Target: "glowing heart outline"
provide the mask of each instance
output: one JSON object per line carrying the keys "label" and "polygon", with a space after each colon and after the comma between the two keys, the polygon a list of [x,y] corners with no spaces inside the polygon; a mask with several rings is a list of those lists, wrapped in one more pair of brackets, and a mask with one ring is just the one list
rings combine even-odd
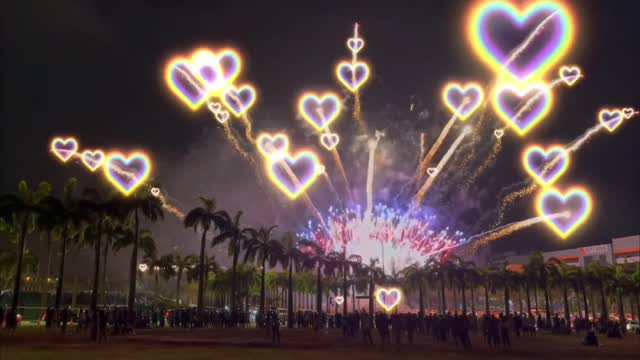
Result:
{"label": "glowing heart outline", "polygon": [[[92,172],[94,172],[103,164],[105,159],[105,153],[101,150],[97,149],[93,151],[89,150],[82,151],[81,160],[86,167]],[[100,157],[96,160],[96,156]]]}
{"label": "glowing heart outline", "polygon": [[342,296],[336,296],[334,299],[334,300],[337,305],[341,305],[344,301],[344,297]]}
{"label": "glowing heart outline", "polygon": [[217,121],[221,124],[225,124],[228,121],[229,117],[229,112],[225,110],[215,113],[215,117]]}
{"label": "glowing heart outline", "polygon": [[[289,139],[287,135],[283,133],[277,133],[273,135],[266,133],[262,133],[257,137],[256,141],[256,145],[259,151],[265,158],[272,159],[287,153],[289,146]],[[275,147],[277,148],[269,151],[268,146],[273,146],[274,143],[281,143],[281,145]]]}
{"label": "glowing heart outline", "polygon": [[[193,67],[202,80],[207,84],[207,95],[217,95],[220,90],[224,89],[227,85],[232,84],[239,75],[242,67],[242,60],[238,53],[234,50],[229,48],[225,48],[215,52],[205,48],[196,51],[192,57],[192,61]],[[214,81],[208,81],[202,71],[203,67],[212,67],[216,77]]]}
{"label": "glowing heart outline", "polygon": [[[376,291],[375,296],[377,303],[381,306],[388,312],[392,310],[397,306],[398,306],[401,301],[402,297],[402,292],[397,288],[378,288]],[[383,297],[387,295],[395,294],[395,301],[391,305],[387,305],[384,300]]]}
{"label": "glowing heart outline", "polygon": [[[58,159],[65,163],[75,155],[79,146],[78,141],[73,137],[69,137],[65,138],[59,137],[55,137],[51,142],[50,149]],[[71,150],[64,148],[59,148],[59,145],[63,145],[65,146],[69,143],[73,145]]]}
{"label": "glowing heart outline", "polygon": [[323,147],[329,151],[335,149],[338,144],[340,140],[339,134],[335,133],[330,133],[328,134],[322,134],[320,137],[320,142]]}
{"label": "glowing heart outline", "polygon": [[635,114],[635,110],[632,108],[623,108],[622,111],[623,115],[625,119],[630,119]]}
{"label": "glowing heart outline", "polygon": [[[248,111],[248,109],[252,107],[257,98],[255,88],[248,84],[237,87],[231,85],[226,87],[223,92],[221,99],[225,106],[237,117],[241,116]],[[247,100],[243,100],[242,97],[244,93],[248,94]]]}
{"label": "glowing heart outline", "polygon": [[[322,131],[330,125],[340,114],[342,105],[339,99],[335,94],[329,92],[323,94],[319,97],[314,93],[305,93],[300,99],[298,107],[300,112],[304,119],[308,122],[318,131]],[[307,106],[312,102],[316,105],[315,110],[324,106],[325,101],[329,101],[333,106],[333,111],[329,114],[315,114],[308,111]]]}
{"label": "glowing heart outline", "polygon": [[[320,174],[318,168],[320,165],[318,158],[313,152],[306,150],[298,152],[294,157],[287,153],[286,153],[281,156],[270,158],[267,162],[267,173],[269,177],[276,186],[291,199],[295,199],[308,188],[313,184]],[[279,178],[277,173],[273,170],[279,166],[282,166],[285,173],[284,166],[280,163],[284,161],[289,169],[298,162],[305,159],[311,161],[312,167],[311,171],[309,171],[305,178],[300,179],[300,175],[291,170],[297,179],[296,181],[287,175],[289,181],[293,184],[295,188],[289,188],[283,180]]]}
{"label": "glowing heart outline", "polygon": [[575,66],[563,66],[559,69],[558,73],[561,79],[569,86],[573,86],[582,75],[582,71],[579,67],[574,65]]}
{"label": "glowing heart outline", "polygon": [[[515,80],[521,83],[525,83],[535,79],[539,79],[567,53],[574,39],[575,27],[572,11],[563,4],[549,1],[534,2],[523,9],[518,9],[509,3],[501,1],[491,1],[489,2],[481,2],[472,10],[467,30],[467,36],[472,48],[482,61],[498,74],[507,74]],[[529,18],[542,11],[548,12],[554,16],[547,19],[558,20],[561,29],[560,34],[554,34],[552,39],[553,47],[548,46],[530,62],[520,74],[514,74],[511,64],[507,64],[507,58],[513,49],[509,49],[501,55],[499,50],[494,46],[486,44],[492,44],[486,30],[486,23],[491,15],[498,13],[506,14],[511,24],[519,27],[527,23]]]}
{"label": "glowing heart outline", "polygon": [[494,133],[494,135],[497,139],[501,139],[501,138],[504,134],[504,130],[502,129],[495,129],[493,135]]}
{"label": "glowing heart outline", "polygon": [[[370,69],[367,63],[359,61],[352,63],[345,61],[341,61],[336,67],[336,75],[339,81],[350,91],[355,93],[368,79],[370,75]],[[362,71],[362,77],[353,79],[353,76],[348,74],[357,73],[360,68]],[[345,73],[346,70],[349,73]]]}
{"label": "glowing heart outline", "polygon": [[[465,121],[479,108],[484,98],[484,92],[481,86],[474,82],[469,82],[463,85],[459,83],[453,82],[447,84],[443,89],[442,96],[445,106],[457,116],[460,120]],[[475,92],[475,99],[458,111],[462,104],[454,104],[455,101],[451,98],[454,92],[461,95],[461,99],[464,99],[468,91]]]}
{"label": "glowing heart outline", "polygon": [[[544,187],[553,185],[568,169],[570,162],[570,157],[568,152],[562,145],[553,145],[545,149],[538,145],[530,145],[523,153],[522,160],[523,166],[528,174],[539,184]],[[544,174],[544,166],[540,169],[536,168],[532,156],[541,155],[546,161],[554,153],[556,153],[562,163],[559,167],[555,166],[549,174]],[[550,161],[556,161],[555,159]]]}
{"label": "glowing heart outline", "polygon": [[[211,52],[206,49],[200,49],[195,52],[193,56],[189,59],[180,56],[176,57],[169,61],[165,69],[165,81],[172,93],[176,96],[193,111],[197,110],[207,99],[208,92],[207,87],[207,83],[194,68],[193,62],[195,58],[204,52]],[[178,70],[194,89],[197,89],[197,93],[192,96],[185,92],[185,88],[178,84],[178,78],[174,78],[174,71]]]}
{"label": "glowing heart outline", "polygon": [[[108,154],[103,165],[105,176],[110,183],[126,196],[128,196],[147,180],[151,173],[152,165],[150,158],[145,153],[138,151],[133,151],[127,156],[119,152],[115,152]],[[140,160],[143,165],[142,174],[136,174],[136,175],[130,184],[124,184],[119,177],[119,173],[126,171],[113,164],[113,162],[118,161],[122,163],[126,166],[130,165],[134,160]],[[126,174],[122,174],[123,176],[127,176]]]}
{"label": "glowing heart outline", "polygon": [[150,192],[153,196],[158,197],[160,194],[160,189],[156,187],[152,187],[150,191]]}
{"label": "glowing heart outline", "polygon": [[428,168],[427,171],[428,175],[432,177],[436,175],[437,173],[437,168]]}
{"label": "glowing heart outline", "polygon": [[[546,188],[540,193],[536,202],[536,208],[539,216],[545,216],[545,221],[556,234],[565,239],[587,220],[592,211],[592,200],[588,191],[581,187],[575,186],[570,188],[563,194],[555,187]],[[570,224],[564,225],[557,222],[555,218],[552,218],[545,207],[545,204],[548,199],[552,197],[556,199],[559,199],[562,204],[566,204],[568,199],[576,196],[584,203],[580,215],[570,220]]]}
{"label": "glowing heart outline", "polygon": [[355,38],[349,38],[347,41],[347,46],[350,50],[352,53],[356,54],[363,49],[364,45],[364,40],[361,38],[357,38],[353,37]]}
{"label": "glowing heart outline", "polygon": [[[502,83],[496,87],[492,101],[494,109],[499,118],[511,127],[515,129],[519,136],[525,136],[532,128],[547,116],[551,109],[553,102],[553,95],[549,88],[543,83],[532,83],[522,86],[512,83]],[[527,115],[524,119],[523,126],[519,125],[517,119],[513,119],[518,113],[513,113],[501,103],[501,98],[506,91],[514,94],[521,99],[532,91],[536,91],[536,94],[532,96],[538,98],[543,97],[543,106]]]}
{"label": "glowing heart outline", "polygon": [[[619,109],[609,109],[605,108],[600,110],[598,114],[598,120],[608,131],[612,133],[623,123],[624,117],[623,112]],[[610,115],[614,115],[618,114],[612,118],[604,118]]]}

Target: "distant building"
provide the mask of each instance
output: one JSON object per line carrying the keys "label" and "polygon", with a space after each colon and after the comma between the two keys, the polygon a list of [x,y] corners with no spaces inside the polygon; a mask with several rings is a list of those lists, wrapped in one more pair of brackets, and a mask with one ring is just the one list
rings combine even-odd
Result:
{"label": "distant building", "polygon": [[[598,262],[605,265],[632,263],[640,263],[640,235],[634,235],[625,237],[612,239],[611,243],[555,251],[543,252],[544,260],[548,261],[553,258],[561,260],[570,265],[583,267],[593,262]],[[494,264],[507,262],[513,270],[527,264],[530,254],[505,253],[494,256],[490,262]]]}

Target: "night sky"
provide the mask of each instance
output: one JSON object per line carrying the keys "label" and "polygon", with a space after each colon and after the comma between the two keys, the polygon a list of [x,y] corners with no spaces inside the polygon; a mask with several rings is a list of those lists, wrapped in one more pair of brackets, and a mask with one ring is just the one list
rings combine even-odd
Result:
{"label": "night sky", "polygon": [[[49,141],[54,135],[75,135],[84,147],[143,149],[154,158],[154,176],[185,211],[194,205],[196,195],[215,195],[224,209],[244,209],[248,225],[278,221],[282,228],[302,223],[307,217],[295,216],[295,209],[276,210],[285,204],[256,183],[254,168],[238,156],[224,139],[222,130],[205,108],[192,113],[169,92],[162,77],[167,60],[179,53],[185,54],[200,46],[235,48],[243,55],[244,65],[241,79],[253,83],[259,91],[258,101],[251,111],[255,128],[267,130],[292,129],[301,145],[306,136],[295,114],[296,99],[303,90],[324,89],[341,90],[332,72],[336,63],[349,56],[344,44],[356,20],[367,43],[362,55],[373,67],[373,75],[362,95],[363,109],[377,129],[386,127],[376,114],[391,109],[407,109],[412,99],[419,99],[419,107],[432,113],[424,127],[439,132],[448,117],[439,97],[443,83],[453,79],[473,79],[486,84],[493,76],[466,45],[464,17],[470,1],[319,1],[315,2],[247,1],[17,1],[3,6],[3,97],[0,143],[3,165],[0,175],[0,193],[14,192],[18,180],[49,181],[59,190],[67,176],[78,176],[81,186],[95,185],[97,178],[75,164],[62,165],[47,152]],[[525,139],[507,134],[497,165],[488,170],[486,208],[494,207],[499,187],[527,178],[520,166],[520,153],[527,142],[567,143],[595,124],[598,109],[604,105],[640,107],[636,83],[640,78],[637,16],[640,2],[634,0],[609,2],[596,0],[570,2],[577,16],[576,42],[563,63],[579,64],[587,76],[572,88],[558,87],[553,113]],[[608,242],[613,237],[640,234],[640,143],[640,116],[626,122],[613,134],[602,132],[575,154],[563,184],[580,184],[592,190],[595,208],[588,222],[570,238],[561,242],[545,225],[538,225],[495,242],[497,250],[554,249]],[[196,235],[183,229],[169,214],[164,224],[156,227],[156,236],[164,251],[177,244],[186,251],[197,250]],[[506,222],[534,217],[533,197],[526,197],[509,211]],[[344,114],[342,122],[352,121]]]}

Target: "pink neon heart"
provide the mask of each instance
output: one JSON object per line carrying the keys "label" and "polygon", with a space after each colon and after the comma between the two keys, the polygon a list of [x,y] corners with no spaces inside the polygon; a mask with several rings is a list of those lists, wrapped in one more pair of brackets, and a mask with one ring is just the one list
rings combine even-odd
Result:
{"label": "pink neon heart", "polygon": [[239,116],[246,112],[253,104],[255,101],[255,91],[252,87],[248,85],[244,85],[237,89],[232,86],[226,88],[223,94],[223,101],[228,108],[237,116]]}
{"label": "pink neon heart", "polygon": [[229,84],[239,75],[241,65],[240,58],[236,52],[228,49],[221,52],[218,57],[218,62],[222,72],[223,84]]}
{"label": "pink neon heart", "polygon": [[400,291],[397,289],[386,289],[382,288],[384,289],[379,289],[376,293],[376,298],[379,304],[385,308],[388,311],[392,309],[400,303],[401,297]]}
{"label": "pink neon heart", "polygon": [[338,98],[333,95],[324,95],[321,99],[313,95],[310,94],[303,97],[300,106],[303,117],[314,125],[317,130],[322,130],[338,116],[340,105]]}
{"label": "pink neon heart", "polygon": [[258,146],[262,153],[268,155],[266,156],[271,156],[282,153],[286,151],[288,147],[288,139],[284,134],[279,134],[272,136],[266,134],[259,137],[258,142]]}
{"label": "pink neon heart", "polygon": [[186,61],[176,61],[171,66],[169,70],[168,79],[172,91],[182,100],[193,109],[198,108],[204,101],[207,94],[206,85],[197,74],[197,71],[192,70],[191,65]]}
{"label": "pink neon heart", "polygon": [[567,236],[578,226],[585,221],[591,210],[592,205],[589,195],[583,190],[579,188],[573,188],[563,195],[557,189],[551,188],[540,195],[538,202],[538,210],[541,215],[547,216],[546,220],[559,232],[562,236]]}
{"label": "pink neon heart", "polygon": [[574,84],[578,79],[580,76],[580,69],[576,67],[563,67],[561,70],[561,77],[564,82],[568,85],[570,86]]}
{"label": "pink neon heart", "polygon": [[362,62],[358,62],[354,64],[356,65],[346,62],[342,62],[338,65],[337,72],[338,78],[350,91],[355,91],[365,83],[369,76],[370,71],[368,66]]}
{"label": "pink neon heart", "polygon": [[611,132],[615,130],[623,121],[623,113],[619,110],[605,110],[600,111],[599,116],[600,121],[607,130]]}
{"label": "pink neon heart", "polygon": [[628,119],[632,117],[635,111],[633,108],[625,108],[621,111],[623,111],[623,116],[624,114],[625,119]]}
{"label": "pink neon heart", "polygon": [[[308,152],[303,152],[294,157],[287,154],[279,158],[275,161],[272,161],[270,169],[275,180],[283,191],[294,198],[311,185],[319,173],[317,160],[313,154]],[[290,177],[289,169],[292,174],[295,178]]]}
{"label": "pink neon heart", "polygon": [[364,44],[364,43],[363,39],[359,38],[350,38],[347,43],[348,47],[352,52],[357,53],[363,48]]}
{"label": "pink neon heart", "polygon": [[498,114],[505,120],[516,127],[521,136],[529,130],[545,117],[549,110],[552,100],[550,91],[543,84],[532,84],[523,89],[516,88],[518,87],[505,85],[500,87],[496,95],[494,103],[497,108]]}
{"label": "pink neon heart", "polygon": [[322,144],[327,150],[331,150],[335,148],[338,144],[340,139],[338,134],[333,133],[331,134],[322,134],[320,139]]}
{"label": "pink neon heart", "polygon": [[68,161],[76,152],[78,147],[77,141],[73,138],[61,139],[63,138],[55,138],[52,143],[52,150],[56,155],[59,158],[64,162]]}
{"label": "pink neon heart", "polygon": [[151,169],[151,164],[149,159],[143,153],[134,153],[126,157],[119,153],[110,154],[105,165],[106,169],[105,173],[108,179],[121,191],[127,196],[149,177]]}
{"label": "pink neon heart", "polygon": [[[525,164],[526,168],[534,177],[545,185],[550,185],[556,181],[566,170],[569,163],[569,158],[568,154],[564,148],[558,146],[554,146],[545,151],[545,150],[539,147],[532,147],[525,153],[526,155]],[[544,170],[546,166],[546,172]]]}
{"label": "pink neon heart", "polygon": [[104,159],[104,153],[100,150],[91,151],[87,150],[82,153],[82,162],[92,171],[94,171],[101,166]]}

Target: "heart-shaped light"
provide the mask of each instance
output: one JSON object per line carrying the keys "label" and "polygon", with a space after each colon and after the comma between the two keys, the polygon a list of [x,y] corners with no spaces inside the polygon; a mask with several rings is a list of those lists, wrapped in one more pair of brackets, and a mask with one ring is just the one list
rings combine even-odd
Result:
{"label": "heart-shaped light", "polygon": [[317,178],[319,174],[318,170],[319,162],[315,154],[309,151],[302,151],[294,156],[287,154],[269,159],[267,163],[267,171],[271,179],[281,191],[291,198],[294,199],[307,189]]}
{"label": "heart-shaped light", "polygon": [[193,66],[190,60],[180,57],[170,61],[166,68],[165,75],[165,80],[170,90],[192,110],[196,110],[206,101],[208,91],[206,82],[200,76],[197,71],[193,70]]}
{"label": "heart-shaped light", "polygon": [[72,137],[65,138],[57,137],[52,140],[50,147],[51,151],[63,162],[67,162],[76,152],[78,148],[78,143],[76,139]]}
{"label": "heart-shaped light", "polygon": [[483,90],[478,83],[468,83],[463,86],[458,83],[449,83],[444,87],[442,96],[445,104],[457,117],[464,121],[480,106],[484,96]]}
{"label": "heart-shaped light", "polygon": [[387,311],[393,310],[400,302],[402,298],[402,292],[397,288],[379,288],[376,292],[375,296],[378,303],[381,306]]}
{"label": "heart-shaped light", "polygon": [[254,88],[250,85],[243,85],[237,88],[231,85],[226,88],[223,93],[222,100],[226,107],[236,116],[240,116],[246,112],[254,103],[256,99],[256,93]]}
{"label": "heart-shaped light", "polygon": [[360,38],[349,38],[347,41],[347,47],[353,52],[351,53],[357,54],[364,46],[364,40]]}
{"label": "heart-shaped light", "polygon": [[146,272],[149,268],[147,264],[141,263],[143,264],[139,264],[138,267],[139,271],[144,272]]}
{"label": "heart-shaped light", "polygon": [[603,126],[610,132],[613,132],[617,127],[621,125],[624,115],[620,109],[602,109],[598,115],[598,119]]}
{"label": "heart-shaped light", "polygon": [[494,135],[497,139],[501,139],[501,138],[504,134],[504,130],[500,129],[495,129],[494,131]]}
{"label": "heart-shaped light", "polygon": [[229,112],[224,110],[216,113],[215,112],[215,117],[217,121],[221,124],[225,124],[229,117]]}
{"label": "heart-shaped light", "polygon": [[160,194],[160,189],[156,187],[152,187],[150,191],[153,196],[158,197]]}
{"label": "heart-shaped light", "polygon": [[549,186],[556,182],[566,171],[570,162],[569,154],[562,146],[558,145],[551,146],[545,150],[541,147],[537,145],[532,145],[524,151],[522,159],[523,165],[528,174],[532,176],[536,182],[543,186]]}
{"label": "heart-shaped light", "polygon": [[332,134],[322,134],[320,138],[321,143],[326,149],[330,151],[334,149],[338,144],[340,139],[338,134],[334,133],[330,133]]}
{"label": "heart-shaped light", "polygon": [[210,102],[208,105],[209,110],[215,115],[216,113],[220,112],[222,104],[215,102]]}
{"label": "heart-shaped light", "polygon": [[103,151],[99,150],[89,151],[91,150],[85,150],[82,154],[81,159],[84,165],[92,172],[98,169],[102,164],[104,160],[105,155]]}
{"label": "heart-shaped light", "polygon": [[565,238],[577,229],[577,227],[584,223],[590,214],[592,209],[592,201],[588,192],[584,189],[580,187],[573,187],[569,189],[563,194],[557,189],[552,187],[544,190],[539,196],[537,200],[537,211],[540,216],[546,216],[545,221],[560,237]]}
{"label": "heart-shaped light", "polygon": [[271,158],[283,155],[287,152],[289,145],[289,140],[286,134],[280,133],[275,134],[271,135],[267,133],[262,133],[257,137],[256,144],[260,153],[267,158]]}
{"label": "heart-shaped light", "polygon": [[231,49],[222,49],[217,55],[218,62],[222,72],[222,87],[232,84],[239,75],[242,65],[242,61],[240,56],[235,50]]}
{"label": "heart-shaped light", "polygon": [[332,93],[326,93],[321,96],[320,97],[313,93],[307,93],[300,98],[299,105],[299,110],[304,119],[308,121],[316,130],[321,131],[325,129],[329,124],[337,118],[340,113],[341,107],[341,103],[338,97]]}
{"label": "heart-shaped light", "polygon": [[579,67],[575,66],[562,66],[559,71],[559,74],[562,80],[569,86],[571,86],[576,83],[576,81],[580,78],[581,74],[581,70]]}
{"label": "heart-shaped light", "polygon": [[623,108],[622,110],[624,118],[627,119],[629,119],[634,115],[635,111],[633,108]]}
{"label": "heart-shaped light", "polygon": [[494,109],[499,117],[510,126],[515,129],[520,136],[524,135],[546,116],[550,111],[553,100],[552,94],[548,87],[542,83],[532,83],[522,87],[512,83],[504,83],[497,86],[492,102]]}
{"label": "heart-shaped light", "polygon": [[427,172],[429,176],[434,176],[437,172],[437,168],[429,168],[428,167]]}
{"label": "heart-shaped light", "polygon": [[336,296],[334,300],[336,304],[341,305],[344,301],[344,297],[342,296]]}
{"label": "heart-shaped light", "polygon": [[354,64],[344,61],[338,64],[336,68],[336,74],[340,82],[348,89],[352,92],[356,92],[367,80],[370,74],[370,70],[368,64],[359,61]]}
{"label": "heart-shaped light", "polygon": [[[540,78],[567,53],[573,41],[574,31],[573,19],[569,10],[562,3],[546,1],[534,2],[522,11],[505,1],[480,2],[473,10],[468,23],[468,35],[471,46],[481,59],[498,74],[508,74],[520,83],[525,83],[534,78]],[[535,29],[535,36],[530,36]]]}
{"label": "heart-shaped light", "polygon": [[106,178],[120,191],[127,197],[150,176],[152,166],[149,158],[146,154],[139,152],[133,152],[126,156],[119,152],[115,152],[108,155],[105,162],[104,171]]}

